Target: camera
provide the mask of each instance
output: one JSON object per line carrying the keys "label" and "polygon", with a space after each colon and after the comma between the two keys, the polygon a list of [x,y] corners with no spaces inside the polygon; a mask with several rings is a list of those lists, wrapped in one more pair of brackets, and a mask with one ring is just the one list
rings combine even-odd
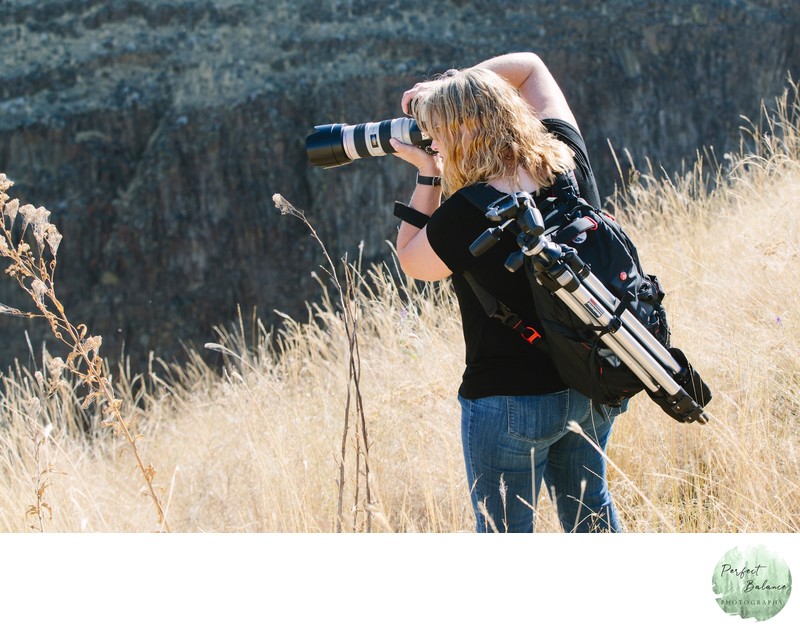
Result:
{"label": "camera", "polygon": [[315,126],[315,132],[306,138],[306,152],[311,163],[315,166],[330,168],[347,164],[357,159],[373,156],[381,156],[395,152],[389,142],[392,137],[405,144],[411,144],[430,151],[431,140],[422,132],[414,119],[406,117],[354,125],[334,124]]}

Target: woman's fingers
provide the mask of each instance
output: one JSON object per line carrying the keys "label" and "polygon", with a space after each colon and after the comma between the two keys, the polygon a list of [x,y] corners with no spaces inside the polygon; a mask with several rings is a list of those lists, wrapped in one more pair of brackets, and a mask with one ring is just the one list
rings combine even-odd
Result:
{"label": "woman's fingers", "polygon": [[401,101],[401,107],[403,112],[410,115],[414,115],[410,106],[413,100],[421,93],[430,88],[431,82],[422,82],[416,84],[410,89],[404,92]]}
{"label": "woman's fingers", "polygon": [[395,151],[396,156],[416,166],[420,171],[425,170],[432,170],[437,173],[441,170],[440,163],[437,156],[432,156],[422,149],[413,145],[409,145],[392,138],[390,143]]}

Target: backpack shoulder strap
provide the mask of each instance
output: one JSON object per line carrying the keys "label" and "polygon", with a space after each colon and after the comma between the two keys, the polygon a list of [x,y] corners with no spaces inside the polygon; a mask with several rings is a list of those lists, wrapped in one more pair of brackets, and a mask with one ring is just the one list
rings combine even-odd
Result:
{"label": "backpack shoulder strap", "polygon": [[542,337],[540,333],[532,326],[528,324],[524,321],[506,305],[501,302],[476,279],[469,271],[464,271],[463,276],[470,286],[480,303],[486,314],[490,317],[499,321],[504,325],[520,334],[524,340],[531,344]]}
{"label": "backpack shoulder strap", "polygon": [[549,196],[555,196],[565,201],[580,198],[580,191],[573,171],[559,173],[556,178],[555,182],[547,190]]}
{"label": "backpack shoulder strap", "polygon": [[[468,271],[464,271],[463,276],[476,296],[487,316],[497,320],[509,328],[519,333],[525,341],[531,344],[541,338],[541,334],[533,327],[529,325],[506,305],[500,301],[487,289]],[[479,183],[461,189],[460,193],[472,204],[486,213],[490,204],[501,198],[505,194],[485,184]]]}
{"label": "backpack shoulder strap", "polygon": [[478,299],[482,307],[488,316],[493,317],[498,313],[502,311],[501,304],[494,295],[483,286],[469,271],[464,271],[463,276],[470,286],[473,292]]}
{"label": "backpack shoulder strap", "polygon": [[481,210],[487,213],[489,205],[506,194],[504,194],[483,183],[477,183],[460,189],[459,193],[463,195],[468,201]]}
{"label": "backpack shoulder strap", "polygon": [[[539,191],[535,197],[542,200],[555,196],[560,201],[580,200],[579,188],[573,172],[558,173],[554,183],[550,186]],[[460,189],[459,193],[474,205],[480,209],[487,211],[490,204],[506,195],[485,183],[477,183]]]}

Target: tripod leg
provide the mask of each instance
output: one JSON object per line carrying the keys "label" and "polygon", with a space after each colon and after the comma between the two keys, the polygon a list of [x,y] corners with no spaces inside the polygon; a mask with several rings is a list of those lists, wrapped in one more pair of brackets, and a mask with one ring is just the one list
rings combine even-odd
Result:
{"label": "tripod leg", "polygon": [[[643,357],[640,351],[632,353],[611,333],[607,333],[602,339],[605,345],[624,363],[628,366],[631,370],[651,392],[657,392],[660,386],[651,373],[656,369],[653,362],[644,361],[645,365],[652,364],[646,368],[643,364]],[[602,322],[600,317],[596,317],[594,314],[590,315],[581,299],[572,292],[560,288],[555,294],[588,326],[607,326],[608,322]],[[667,380],[672,381],[668,374],[661,368],[661,377]],[[602,319],[610,320],[610,316]],[[675,384],[675,392],[679,387]],[[630,339],[625,340],[630,343]]]}
{"label": "tripod leg", "polygon": [[[571,272],[559,274],[564,285],[555,291],[556,296],[587,325],[600,327],[609,331],[600,339],[640,380],[649,392],[661,401],[660,405],[678,420],[707,422],[708,418],[702,408],[673,377],[652,353],[653,345],[645,345],[628,330],[624,319],[617,330],[610,329],[614,316],[580,281],[576,282]],[[659,343],[653,338],[654,345]]]}
{"label": "tripod leg", "polygon": [[[648,349],[661,363],[675,373],[680,372],[680,366],[665,347],[659,343],[638,319],[626,310],[621,314],[620,319],[628,328]],[[620,302],[593,274],[589,273],[582,280],[592,294],[602,301],[609,311],[616,312]]]}
{"label": "tripod leg", "polygon": [[[600,284],[595,277],[587,272],[579,275],[570,265],[562,265],[557,261],[551,263],[547,272],[548,286],[557,287],[555,293],[586,325],[597,326],[608,331],[600,340],[625,363],[642,382],[649,391],[655,393],[661,389],[671,396],[678,394],[682,389],[655,356],[651,349],[661,345],[650,335],[654,344],[644,346],[626,327],[625,320],[621,320],[621,326],[614,331],[614,314],[587,288],[586,279],[591,278],[594,285]],[[672,363],[677,366],[677,362],[670,356]]]}

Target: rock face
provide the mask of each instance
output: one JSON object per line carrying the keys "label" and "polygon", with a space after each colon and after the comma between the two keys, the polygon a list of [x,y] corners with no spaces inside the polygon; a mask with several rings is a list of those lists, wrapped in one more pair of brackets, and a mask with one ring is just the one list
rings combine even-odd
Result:
{"label": "rock face", "polygon": [[[738,145],[739,115],[758,116],[760,101],[782,92],[789,74],[800,76],[800,3],[789,1],[708,0],[704,2],[631,0],[547,2],[475,1],[259,0],[5,0],[0,11],[0,170],[17,183],[11,192],[23,201],[46,206],[65,237],[59,253],[59,291],[71,317],[104,338],[104,353],[114,360],[121,347],[137,362],[151,351],[164,358],[180,352],[183,342],[199,345],[214,338],[213,327],[236,318],[237,306],[268,319],[273,309],[304,317],[304,301],[317,297],[320,287],[311,276],[323,258],[300,221],[278,214],[271,197],[278,192],[304,210],[334,257],[355,257],[361,241],[365,260],[388,258],[397,222],[391,215],[392,201],[410,195],[414,170],[392,157],[368,159],[331,171],[309,166],[303,145],[314,124],[379,120],[398,116],[401,92],[424,76],[514,50],[536,50],[548,64],[570,100],[588,144],[603,195],[612,193],[617,169],[608,146],[629,150],[639,164],[648,155],[673,170],[705,145],[722,152]],[[29,353],[24,331],[28,329],[35,350],[47,332],[27,321],[4,319],[0,324],[0,368]],[[18,289],[7,279],[0,282],[0,303],[27,307]]]}

